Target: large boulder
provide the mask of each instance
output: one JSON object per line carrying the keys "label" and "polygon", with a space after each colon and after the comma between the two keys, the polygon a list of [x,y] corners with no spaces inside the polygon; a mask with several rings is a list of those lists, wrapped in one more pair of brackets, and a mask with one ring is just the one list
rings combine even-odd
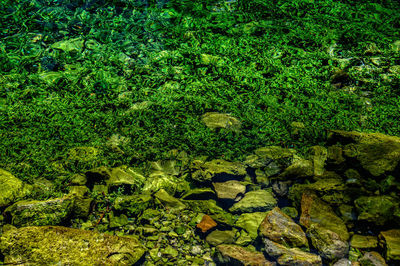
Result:
{"label": "large boulder", "polygon": [[259,234],[263,237],[269,238],[271,240],[277,243],[283,244],[292,247],[308,247],[308,241],[305,234],[299,225],[294,222],[290,217],[285,214],[276,206],[273,210],[269,211],[260,225],[259,230]]}
{"label": "large boulder", "polygon": [[279,265],[309,265],[316,266],[322,265],[322,261],[320,256],[310,253],[304,251],[298,248],[289,248],[281,244],[274,242],[267,238],[264,238],[263,241],[265,245],[265,252],[271,257],[276,258]]}
{"label": "large boulder", "polygon": [[331,207],[331,206],[326,203],[317,197],[315,193],[310,191],[303,192],[301,203],[301,211],[300,224],[309,229],[312,224],[316,224],[329,230],[335,233],[339,236],[342,241],[347,241],[349,238],[349,234],[345,224],[342,219],[337,216]]}
{"label": "large boulder", "polygon": [[19,201],[12,205],[8,207],[5,211],[6,216],[11,218],[11,224],[18,226],[43,225],[59,225],[66,221],[66,220],[72,212],[73,205],[73,201],[71,197],[64,197],[62,198],[55,198],[43,201],[31,200],[27,200]]}
{"label": "large boulder", "polygon": [[136,238],[131,236],[127,237],[121,237],[104,234],[92,231],[88,231],[57,226],[43,226],[39,227],[34,226],[30,227],[24,227],[19,229],[11,228],[3,233],[0,237],[0,250],[4,257],[4,263],[10,265],[21,264],[22,261],[34,265],[132,265],[138,261],[144,254],[145,250]]}
{"label": "large boulder", "polygon": [[272,209],[277,205],[277,201],[273,193],[269,190],[258,190],[254,191],[251,191],[245,194],[244,198],[239,201],[232,206],[229,210],[230,212],[234,213],[257,212],[264,212]]}
{"label": "large boulder", "polygon": [[228,265],[233,265],[262,266],[271,266],[276,264],[268,261],[264,256],[262,252],[252,251],[240,246],[227,244],[217,245],[216,249],[222,256],[222,261],[219,263],[224,263]]}
{"label": "large boulder", "polygon": [[344,140],[351,143],[345,145],[343,149],[345,156],[355,158],[359,161],[362,167],[368,171],[374,176],[379,176],[385,173],[395,170],[400,161],[400,138],[395,136],[390,136],[379,133],[361,133],[353,131],[349,132],[338,130],[332,130],[330,137],[332,139]]}
{"label": "large boulder", "polygon": [[3,207],[7,206],[12,203],[14,202],[18,199],[22,198],[28,194],[29,194],[30,190],[31,190],[31,186],[26,184],[7,171],[4,170],[0,168],[0,208]]}
{"label": "large boulder", "polygon": [[382,196],[366,196],[360,197],[354,201],[358,214],[358,220],[362,220],[377,224],[378,225],[384,225],[385,223],[393,220],[395,211],[399,207],[399,203],[393,198],[389,196],[384,195]]}
{"label": "large boulder", "polygon": [[394,229],[390,230],[381,232],[379,236],[380,242],[386,249],[386,259],[389,260],[400,261],[400,229]]}

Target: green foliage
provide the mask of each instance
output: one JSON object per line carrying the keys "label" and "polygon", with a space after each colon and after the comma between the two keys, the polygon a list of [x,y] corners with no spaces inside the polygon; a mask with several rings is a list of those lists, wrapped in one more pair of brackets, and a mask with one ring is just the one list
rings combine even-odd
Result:
{"label": "green foliage", "polygon": [[[0,1],[0,140],[0,167],[4,168],[26,181],[42,176],[57,182],[61,188],[69,172],[77,172],[100,165],[140,164],[148,160],[162,159],[168,150],[176,148],[194,155],[206,155],[234,160],[240,159],[257,147],[275,144],[302,148],[324,142],[327,129],[374,131],[396,135],[400,134],[399,118],[398,75],[388,72],[389,67],[400,63],[400,55],[391,49],[391,44],[398,39],[400,15],[398,1],[291,1],[239,0],[230,11],[215,11],[216,1],[130,1],[126,0],[90,1],[10,1]],[[214,131],[207,128],[201,121],[201,115],[209,111],[228,113],[242,121],[241,133],[237,133],[222,129]],[[72,147],[96,147],[102,154],[91,164],[75,164],[68,161],[68,152]],[[290,136],[290,124],[294,121],[303,122],[308,130],[300,138],[294,139]],[[349,74],[345,84],[332,84],[332,76],[339,69]],[[119,152],[107,143],[114,133],[126,138],[128,142],[118,145]],[[376,56],[386,62],[379,66],[370,62]],[[365,53],[373,43],[378,51]],[[209,62],[203,58],[213,58]]]}

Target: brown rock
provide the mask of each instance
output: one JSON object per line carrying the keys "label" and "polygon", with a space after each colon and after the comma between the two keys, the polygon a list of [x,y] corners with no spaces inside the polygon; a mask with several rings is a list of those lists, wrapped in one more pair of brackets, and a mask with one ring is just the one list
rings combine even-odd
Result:
{"label": "brown rock", "polygon": [[204,215],[200,223],[195,226],[198,228],[204,233],[217,226],[217,224],[210,216],[206,215]]}
{"label": "brown rock", "polygon": [[225,262],[231,263],[228,265],[236,265],[238,261],[240,265],[253,266],[270,266],[275,265],[275,263],[269,262],[264,256],[262,252],[252,251],[246,249],[240,246],[227,244],[217,245],[216,249],[223,255]]}
{"label": "brown rock", "polygon": [[305,234],[299,225],[294,222],[290,217],[285,214],[276,206],[273,210],[269,211],[259,227],[259,232],[261,236],[266,237],[275,242],[293,247],[300,247],[304,246],[308,247],[308,242]]}

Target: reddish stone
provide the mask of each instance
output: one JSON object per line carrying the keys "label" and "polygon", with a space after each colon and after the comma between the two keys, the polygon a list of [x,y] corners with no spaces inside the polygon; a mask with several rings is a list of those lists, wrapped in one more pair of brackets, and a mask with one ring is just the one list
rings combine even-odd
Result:
{"label": "reddish stone", "polygon": [[198,228],[204,233],[217,226],[217,224],[210,216],[206,215],[204,215],[201,221],[196,227]]}

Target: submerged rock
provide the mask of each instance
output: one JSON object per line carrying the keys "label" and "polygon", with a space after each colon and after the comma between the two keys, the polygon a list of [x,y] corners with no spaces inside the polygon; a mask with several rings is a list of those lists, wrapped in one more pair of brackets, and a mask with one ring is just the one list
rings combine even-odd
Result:
{"label": "submerged rock", "polygon": [[98,233],[93,231],[88,231],[57,226],[45,226],[39,227],[34,226],[17,229],[11,229],[4,232],[0,237],[0,250],[4,257],[4,264],[19,264],[22,262],[28,262],[33,265],[81,265],[85,264],[100,265],[132,265],[138,261],[144,254],[145,250],[136,238],[131,236],[127,237],[121,237]]}
{"label": "submerged rock", "polygon": [[234,213],[257,212],[264,212],[270,210],[276,206],[277,206],[277,201],[274,196],[272,192],[268,190],[257,190],[255,191],[251,191],[245,194],[244,198],[238,202],[233,205],[229,210]]}
{"label": "submerged rock", "polygon": [[275,265],[275,263],[269,262],[264,256],[262,252],[252,251],[240,246],[227,244],[217,245],[216,249],[222,256],[220,263],[224,263],[230,265],[262,266],[270,266]]}
{"label": "submerged rock", "polygon": [[354,235],[353,235],[350,242],[350,246],[354,248],[363,249],[372,249],[377,247],[378,245],[378,240],[376,236],[365,236],[356,234]]}
{"label": "submerged rock", "polygon": [[271,240],[277,243],[292,247],[308,247],[308,241],[305,234],[299,225],[294,222],[290,217],[285,214],[276,206],[273,210],[269,211],[264,219],[260,225],[259,230],[259,234],[263,237],[269,238]]}
{"label": "submerged rock", "polygon": [[230,244],[234,243],[235,239],[236,231],[224,231],[216,230],[207,235],[206,240],[206,242],[210,244],[211,245],[216,246],[222,244]]}
{"label": "submerged rock", "polygon": [[154,194],[154,197],[158,199],[162,204],[164,207],[170,210],[174,211],[178,211],[182,210],[186,208],[186,205],[179,200],[173,197],[167,193],[164,189],[160,189],[157,193]]}
{"label": "submerged rock", "polygon": [[229,162],[221,159],[217,159],[208,162],[196,161],[195,160],[193,168],[196,171],[192,173],[192,179],[198,182],[209,182],[214,181],[214,182],[231,180],[232,179],[236,180],[241,179],[246,175],[246,170],[243,164],[239,162]]}
{"label": "submerged rock", "polygon": [[330,138],[333,139],[345,139],[354,142],[344,146],[344,153],[346,156],[355,158],[359,161],[363,168],[370,172],[374,176],[379,176],[387,172],[391,172],[396,168],[400,161],[400,137],[386,135],[379,133],[361,133],[353,131],[349,132],[338,130],[332,130]]}
{"label": "submerged rock", "polygon": [[111,169],[110,177],[107,181],[108,189],[109,192],[113,192],[120,191],[127,195],[132,194],[140,188],[146,179],[143,174],[136,170],[130,167],[125,166],[122,166]]}
{"label": "submerged rock", "polygon": [[383,225],[387,222],[393,220],[395,211],[398,207],[399,203],[393,198],[389,196],[371,196],[369,197],[365,196],[359,198],[354,201],[356,208],[359,214],[358,216],[358,220],[363,220],[374,223],[378,225]]}
{"label": "submerged rock", "polygon": [[329,230],[336,233],[342,241],[347,241],[349,238],[349,234],[346,227],[345,223],[337,216],[329,205],[317,197],[312,191],[307,191],[303,193],[301,204],[301,211],[300,224],[309,229],[312,224],[316,224]]}
{"label": "submerged rock", "polygon": [[233,180],[229,180],[231,181],[213,183],[213,186],[217,194],[217,197],[221,200],[228,200],[237,201],[238,197],[242,196],[245,194],[246,190],[246,186],[239,182],[240,181]]}
{"label": "submerged rock", "polygon": [[383,257],[378,253],[374,251],[370,251],[372,252],[366,252],[363,256],[363,257],[358,260],[361,265],[362,266],[385,266],[387,265]]}
{"label": "submerged rock", "polygon": [[241,122],[236,118],[228,114],[219,113],[215,112],[207,112],[209,113],[205,113],[202,117],[202,122],[205,123],[208,128],[214,129],[219,128],[223,128],[231,130],[235,132],[240,132],[241,124]]}
{"label": "submerged rock", "polygon": [[250,237],[254,240],[258,235],[258,229],[261,223],[264,219],[267,214],[266,212],[256,212],[252,213],[244,213],[240,215],[235,224],[235,226],[242,228],[247,232],[248,232]]}
{"label": "submerged rock", "polygon": [[26,184],[7,171],[4,170],[0,168],[0,207],[4,207],[14,202],[18,199],[23,197],[30,193],[31,187],[31,186]]}
{"label": "submerged rock", "polygon": [[5,211],[6,215],[11,217],[11,224],[18,226],[43,225],[59,225],[66,221],[72,211],[73,204],[73,200],[69,197],[64,197],[62,198],[56,198],[43,201],[32,200],[28,200],[20,201],[7,208]]}
{"label": "submerged rock", "polygon": [[320,256],[310,253],[303,251],[298,248],[288,248],[285,246],[272,241],[264,237],[263,241],[265,245],[265,252],[270,256],[276,258],[279,265],[322,265],[322,261]]}
{"label": "submerged rock", "polygon": [[393,230],[384,231],[380,233],[379,237],[381,245],[385,247],[386,248],[386,252],[385,256],[387,260],[395,260],[399,261],[400,259],[400,229],[391,229]]}
{"label": "submerged rock", "polygon": [[204,233],[212,229],[217,226],[217,224],[210,216],[206,215],[204,215],[201,220],[196,226],[198,228]]}

